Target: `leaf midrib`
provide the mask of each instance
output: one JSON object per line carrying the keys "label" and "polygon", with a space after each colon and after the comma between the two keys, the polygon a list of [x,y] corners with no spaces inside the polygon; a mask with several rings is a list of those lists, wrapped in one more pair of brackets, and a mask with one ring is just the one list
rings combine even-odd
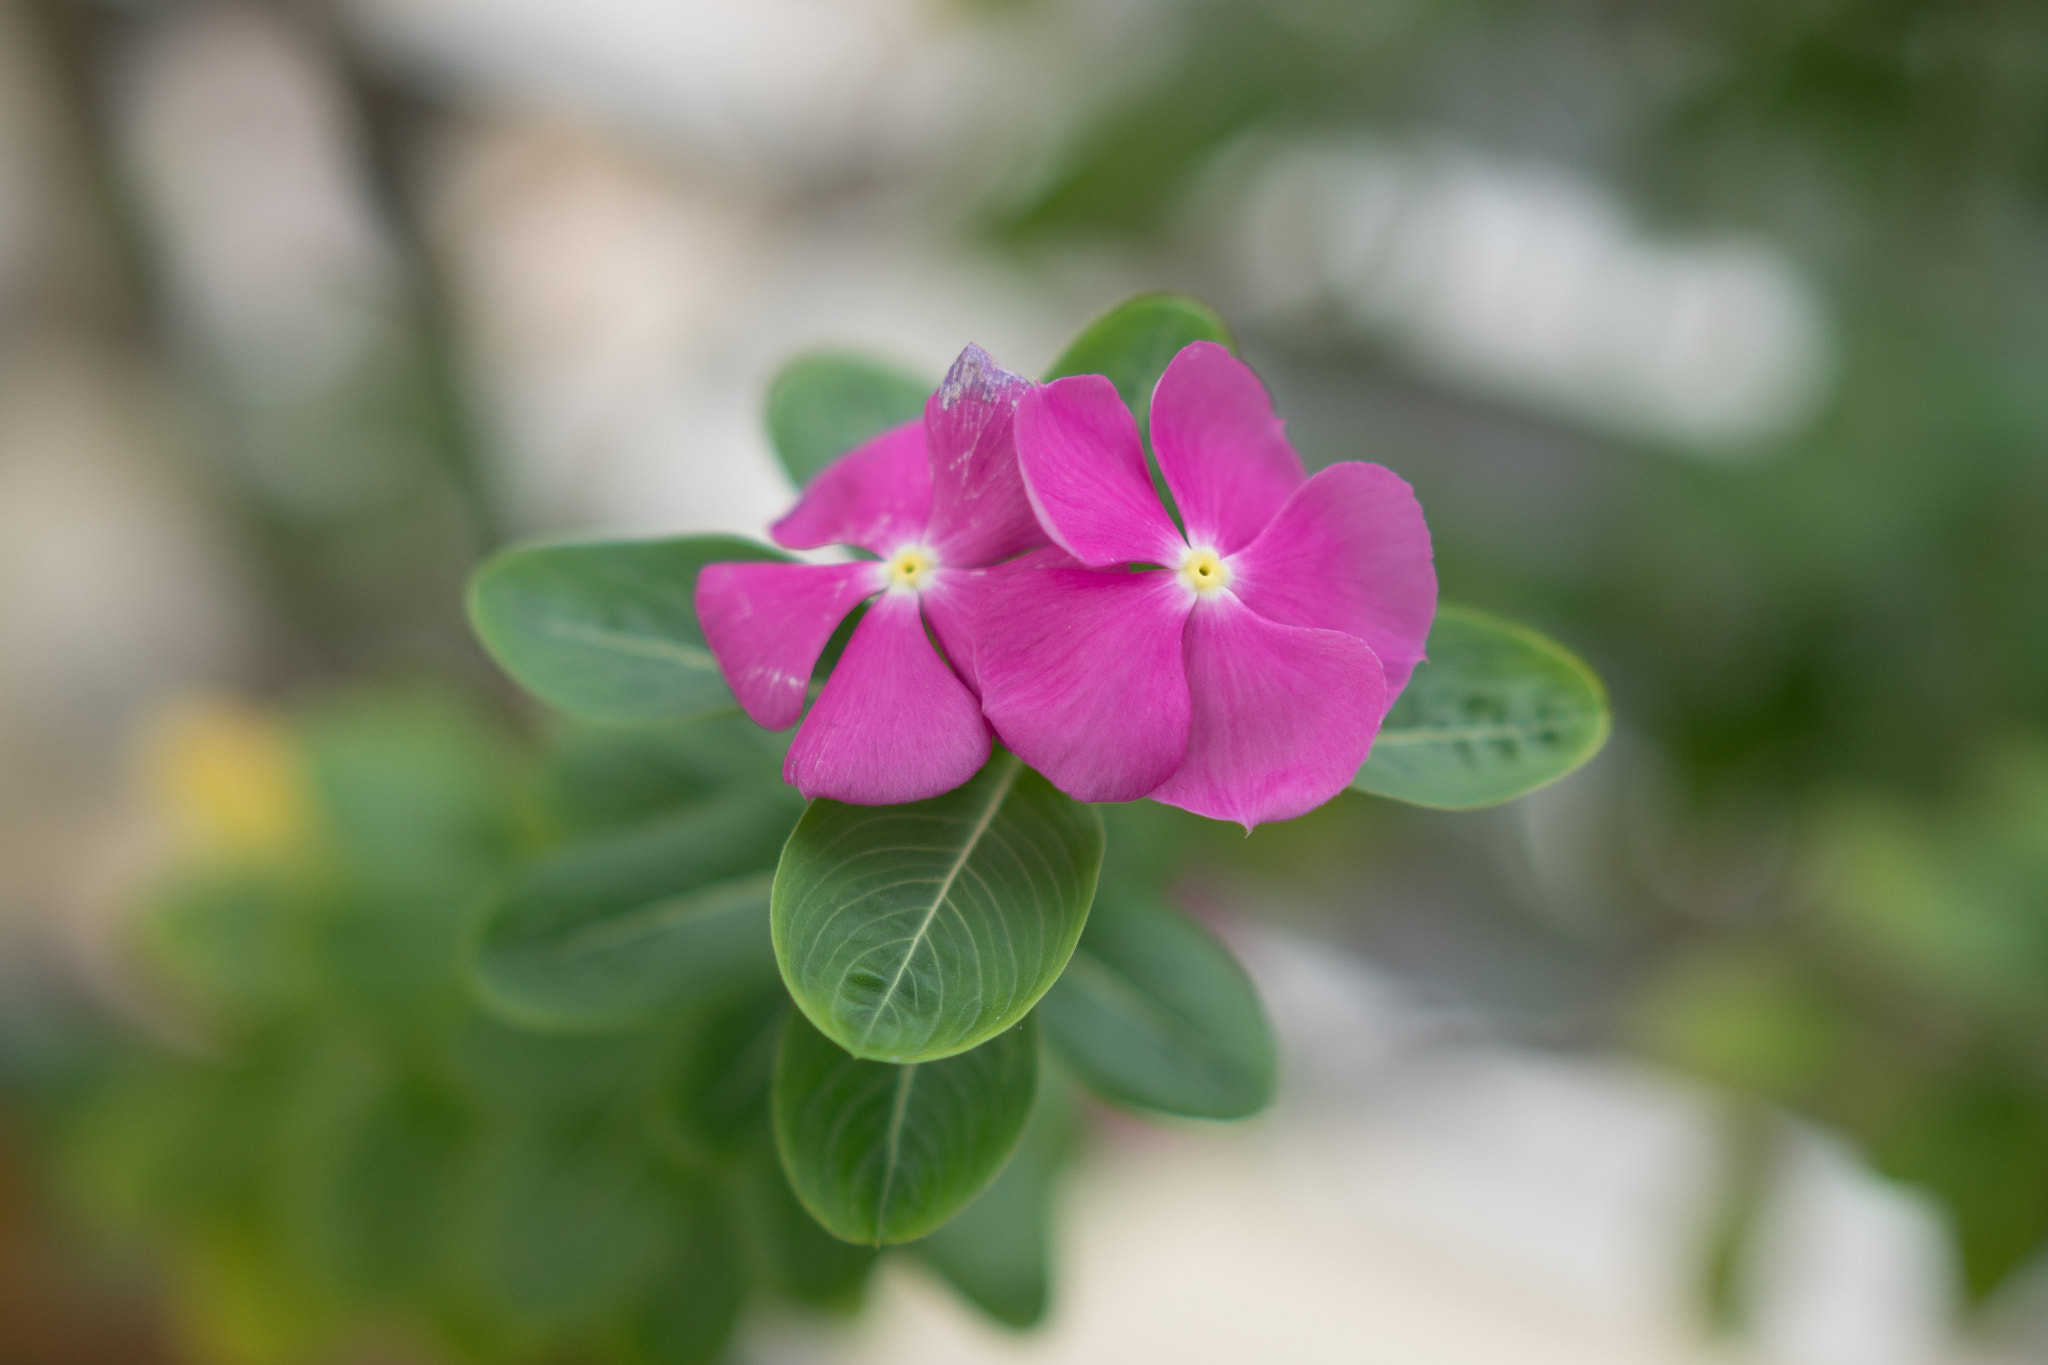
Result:
{"label": "leaf midrib", "polygon": [[952,866],[940,883],[917,929],[910,939],[897,968],[888,985],[873,1006],[860,1040],[863,1047],[867,1045],[883,1013],[891,1003],[910,964],[925,940],[952,887],[1013,787],[1023,765],[1013,754],[1006,757],[1009,767],[994,787],[988,805],[977,819]]}
{"label": "leaf midrib", "polygon": [[1391,746],[1466,742],[1475,740],[1532,738],[1546,732],[1565,728],[1584,719],[1580,717],[1553,724],[1524,723],[1499,723],[1476,725],[1431,727],[1427,726],[1382,730],[1374,741],[1376,745]]}
{"label": "leaf midrib", "polygon": [[708,650],[677,641],[656,636],[637,634],[550,617],[544,625],[545,632],[556,639],[572,643],[611,649],[618,652],[680,665],[699,670],[715,669],[715,659]]}
{"label": "leaf midrib", "polygon": [[556,953],[564,958],[614,949],[636,937],[647,936],[743,907],[750,901],[767,902],[772,887],[773,873],[764,873],[719,883],[691,892],[661,898],[636,906],[615,917],[583,925],[556,943]]}
{"label": "leaf midrib", "polygon": [[885,1131],[883,1179],[877,1198],[875,1224],[876,1246],[880,1246],[885,1236],[887,1208],[892,1192],[901,1151],[901,1137],[906,1120],[910,1093],[920,1066],[916,1063],[901,1066],[888,1124]]}

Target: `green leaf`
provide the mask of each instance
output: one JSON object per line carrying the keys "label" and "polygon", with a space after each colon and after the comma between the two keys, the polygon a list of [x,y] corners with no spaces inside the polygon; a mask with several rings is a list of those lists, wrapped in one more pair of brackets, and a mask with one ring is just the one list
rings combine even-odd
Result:
{"label": "green leaf", "polygon": [[788,556],[750,541],[726,536],[698,536],[660,540],[531,545],[503,551],[483,563],[471,578],[468,602],[472,626],[494,659],[527,690],[550,705],[581,719],[613,723],[646,723],[695,719],[735,705],[699,628],[693,601],[698,574],[706,564],[730,561],[786,561]]}
{"label": "green leaf", "polygon": [[1076,1079],[1112,1102],[1149,1110],[1218,1120],[1242,1117],[1265,1107],[1273,1095],[1277,1059],[1270,1027],[1252,982],[1230,951],[1204,927],[1179,912],[1147,899],[1105,901],[1094,913],[1069,966],[1038,1010],[1049,1044]]}
{"label": "green leaf", "polygon": [[875,808],[815,800],[791,834],[775,877],[771,924],[782,975],[798,1005],[820,1030],[856,1056],[896,1062],[928,1061],[970,1049],[1017,1023],[1059,976],[1085,923],[1103,853],[1100,815],[1066,797],[1009,753],[999,753],[981,772],[953,792],[921,802]]}
{"label": "green leaf", "polygon": [[789,821],[789,803],[773,797],[719,799],[632,830],[586,842],[532,868],[482,918],[472,960],[472,973],[482,998],[496,1013],[530,1026],[562,1028],[616,1028],[651,1022],[766,980],[775,972],[767,914],[775,850]]}
{"label": "green leaf", "polygon": [[899,1065],[855,1059],[793,1012],[777,1055],[772,1107],[778,1147],[791,1186],[807,1210],[831,1233],[845,1241],[875,1245],[918,1239],[939,1227],[987,1188],[1016,1149],[1032,1110],[1038,1082],[1039,1050],[1037,1027],[1028,1020],[970,1051],[938,1061]]}
{"label": "green leaf", "polygon": [[786,365],[775,379],[768,394],[766,419],[771,441],[786,470],[800,488],[843,454],[885,430],[919,418],[937,385],[884,363],[857,354],[823,351],[803,355]]}
{"label": "green leaf", "polygon": [[1351,783],[1355,790],[1440,809],[1471,809],[1507,802],[1568,774],[1586,762],[1605,742],[1611,723],[1605,690],[1597,676],[1570,651],[1529,629],[1468,608],[1442,606],[1427,641],[1428,655],[1388,714],[1368,759]]}
{"label": "green leaf", "polygon": [[914,1244],[914,1252],[946,1278],[961,1294],[997,1320],[1019,1329],[1035,1325],[1043,1316],[1049,1299],[1050,1225],[1057,1178],[1076,1142],[1075,1115],[1063,1084],[1046,1083],[1016,1155],[986,1190],[946,1225]]}
{"label": "green leaf", "polygon": [[1161,293],[1136,296],[1113,308],[1090,324],[1051,367],[1046,380],[1081,374],[1101,374],[1109,377],[1137,420],[1141,433],[1148,432],[1150,398],[1163,370],[1179,351],[1195,341],[1208,340],[1231,346],[1233,340],[1219,316],[1191,297]]}

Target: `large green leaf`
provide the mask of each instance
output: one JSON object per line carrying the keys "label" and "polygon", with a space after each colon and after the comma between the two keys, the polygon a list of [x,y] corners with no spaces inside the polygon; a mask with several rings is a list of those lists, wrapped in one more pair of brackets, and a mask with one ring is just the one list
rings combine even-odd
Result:
{"label": "large green leaf", "polygon": [[1033,1107],[1039,1071],[1038,1030],[1029,1020],[968,1051],[937,1061],[900,1065],[856,1059],[792,1012],[778,1052],[773,1088],[773,1116],[778,1149],[792,1187],[806,1209],[832,1234],[850,1242],[878,1245],[917,1239],[935,1230],[986,1189],[1016,1149]]}
{"label": "large green leaf", "polygon": [[857,354],[823,351],[802,355],[782,368],[771,386],[767,401],[766,420],[773,448],[794,481],[801,487],[837,458],[882,431],[920,417],[936,385],[900,369]]}
{"label": "large green leaf", "polygon": [[1050,368],[1046,380],[1081,374],[1101,374],[1109,377],[1136,418],[1142,433],[1148,430],[1151,394],[1165,368],[1179,351],[1195,341],[1208,340],[1231,346],[1233,339],[1217,314],[1192,298],[1162,293],[1141,295],[1125,301],[1091,323]]}
{"label": "large green leaf", "polygon": [[828,1036],[857,1056],[896,1062],[933,1060],[974,1047],[1016,1023],[1057,979],[1083,929],[1103,854],[1102,820],[1006,753],[998,753],[981,772],[953,792],[921,802],[875,808],[815,800],[790,835],[775,878],[772,920],[775,949],[785,982],[802,1011]]}
{"label": "large green leaf", "polygon": [[694,594],[698,574],[706,564],[729,561],[780,561],[789,558],[760,544],[728,536],[697,536],[661,540],[529,545],[500,552],[481,565],[471,579],[468,602],[472,626],[496,661],[534,696],[575,717],[609,723],[644,723],[693,719],[734,706],[694,613]]}
{"label": "large green leaf", "polygon": [[1178,911],[1146,899],[1106,899],[1095,912],[1066,971],[1038,1010],[1049,1044],[1076,1079],[1109,1100],[1139,1108],[1204,1118],[1235,1119],[1262,1109],[1272,1098],[1276,1067],[1275,1048],[1266,1016],[1250,979],[1228,949],[1206,929]]}
{"label": "large green leaf", "polygon": [[1042,1087],[1039,1099],[1017,1153],[987,1190],[941,1228],[914,1244],[915,1252],[983,1311],[1012,1327],[1030,1327],[1043,1317],[1050,1294],[1050,1233],[1057,1177],[1075,1144],[1075,1115],[1064,1085],[1051,1078]]}
{"label": "large green leaf", "polygon": [[1610,715],[1604,688],[1596,675],[1570,651],[1529,629],[1468,608],[1442,606],[1427,641],[1428,654],[1389,713],[1370,754],[1351,784],[1354,789],[1418,805],[1446,809],[1470,809],[1507,802],[1572,772],[1598,751],[1609,733]]}
{"label": "large green leaf", "polygon": [[773,978],[774,958],[767,926],[774,853],[789,823],[789,805],[771,796],[729,796],[631,830],[573,847],[527,872],[483,917],[471,968],[482,998],[497,1012],[533,1027],[619,1028],[649,1022]]}

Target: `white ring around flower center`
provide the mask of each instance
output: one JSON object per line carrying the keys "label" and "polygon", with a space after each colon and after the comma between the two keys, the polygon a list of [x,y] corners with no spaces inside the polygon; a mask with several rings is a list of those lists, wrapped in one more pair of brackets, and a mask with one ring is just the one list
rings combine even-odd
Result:
{"label": "white ring around flower center", "polygon": [[882,564],[885,586],[891,589],[919,592],[930,586],[938,566],[937,556],[928,546],[914,545],[900,548],[888,556]]}
{"label": "white ring around flower center", "polygon": [[1220,554],[1211,547],[1190,548],[1183,558],[1178,575],[1183,584],[1200,596],[1205,597],[1222,590],[1231,579],[1231,570]]}

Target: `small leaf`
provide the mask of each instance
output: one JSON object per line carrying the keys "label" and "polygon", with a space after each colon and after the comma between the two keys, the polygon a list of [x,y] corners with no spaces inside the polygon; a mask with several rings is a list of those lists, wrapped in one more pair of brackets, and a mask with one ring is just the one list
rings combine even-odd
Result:
{"label": "small leaf", "polygon": [[823,351],[802,355],[782,368],[768,392],[766,419],[772,445],[793,480],[800,488],[841,455],[883,431],[921,417],[925,403],[937,386],[892,366],[857,354]]}
{"label": "small leaf", "polygon": [[1611,727],[1608,704],[1602,682],[1572,653],[1534,631],[1468,608],[1441,607],[1427,642],[1428,656],[1388,714],[1369,757],[1352,782],[1353,789],[1435,809],[1470,809],[1507,802],[1566,775],[1586,762],[1603,744]]}
{"label": "small leaf", "polygon": [[982,1310],[1003,1323],[1018,1328],[1032,1327],[1043,1317],[1049,1298],[1050,1225],[1057,1178],[1075,1144],[1075,1116],[1063,1084],[1045,1084],[1016,1155],[984,1192],[949,1222],[914,1245],[915,1252]]}
{"label": "small leaf", "polygon": [[484,1001],[505,1017],[539,1028],[615,1028],[650,1022],[770,978],[775,970],[767,914],[775,850],[789,819],[786,801],[757,797],[719,799],[630,831],[586,842],[536,866],[517,881],[508,895],[485,913],[476,943],[472,971]]}
{"label": "small leaf", "polygon": [[1179,912],[1146,899],[1107,902],[1094,913],[1068,968],[1038,1009],[1049,1045],[1077,1080],[1110,1101],[1143,1109],[1204,1118],[1239,1118],[1263,1108],[1272,1098],[1277,1064],[1271,1031],[1253,983],[1228,949],[1210,931]]}
{"label": "small leaf", "polygon": [[875,808],[815,800],[792,832],[776,874],[771,924],[782,975],[800,1009],[833,1040],[857,1056],[899,1062],[935,1060],[974,1047],[1018,1022],[1058,978],[1084,925],[1104,851],[1099,814],[1067,798],[1011,754],[999,753],[981,772],[953,792],[921,802]]}
{"label": "small leaf", "polygon": [[757,543],[726,536],[699,536],[662,540],[530,545],[501,552],[482,564],[471,578],[468,607],[472,626],[495,660],[520,684],[543,701],[577,718],[612,723],[646,723],[695,719],[736,705],[699,628],[694,606],[696,580],[703,566],[721,561],[785,561],[788,557]]}
{"label": "small leaf", "polygon": [[793,1191],[821,1225],[844,1241],[877,1245],[912,1240],[934,1231],[987,1188],[1017,1147],[1036,1099],[1039,1065],[1038,1030],[1029,1020],[976,1048],[938,1061],[899,1065],[855,1059],[793,1012],[778,1051],[773,1088],[773,1116],[778,1150]]}
{"label": "small leaf", "polygon": [[1148,431],[1151,393],[1171,359],[1189,344],[1203,339],[1231,346],[1232,338],[1219,316],[1193,298],[1163,293],[1139,295],[1113,308],[1089,325],[1047,372],[1047,380],[1081,374],[1101,374],[1109,377],[1137,420],[1141,433]]}

